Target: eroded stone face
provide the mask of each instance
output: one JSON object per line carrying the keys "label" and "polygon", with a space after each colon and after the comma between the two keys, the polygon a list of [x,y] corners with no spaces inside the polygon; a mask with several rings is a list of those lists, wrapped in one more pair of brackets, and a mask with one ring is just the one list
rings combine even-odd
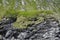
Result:
{"label": "eroded stone face", "polygon": [[[32,25],[32,26],[22,30],[20,29],[16,29],[12,27],[14,26],[10,23],[11,24],[0,25],[4,28],[0,29],[0,39],[3,40],[1,39],[6,40],[54,40],[58,39],[59,40],[60,36],[60,30],[59,32],[60,29],[58,25],[60,25],[59,22],[56,22],[58,21],[53,18],[46,18],[48,19],[44,20],[44,22],[34,25]],[[2,30],[2,31],[1,32],[1,30]],[[20,30],[20,31],[19,32],[19,30]]]}

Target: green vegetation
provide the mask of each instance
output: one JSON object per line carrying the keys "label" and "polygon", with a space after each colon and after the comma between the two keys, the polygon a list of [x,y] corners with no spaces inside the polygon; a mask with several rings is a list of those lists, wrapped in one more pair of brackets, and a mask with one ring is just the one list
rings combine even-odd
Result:
{"label": "green vegetation", "polygon": [[[26,25],[33,24],[37,24],[45,20],[42,20],[45,18],[41,16],[46,16],[52,14],[53,14],[53,12],[49,10],[50,11],[44,10],[46,11],[20,11],[18,16],[17,19],[17,20],[14,24],[15,27],[18,27],[23,28],[21,27],[25,28],[29,26]],[[33,18],[37,18],[39,20],[35,21],[29,21]]]}
{"label": "green vegetation", "polygon": [[[17,20],[14,24],[14,26],[20,28],[18,27],[22,28],[26,28],[28,24],[34,24],[32,23],[36,24],[41,22],[45,20],[42,19],[45,19],[41,16],[51,16],[58,17],[56,18],[60,20],[59,16],[60,18],[60,0],[0,0],[0,20],[1,20],[3,16],[10,17],[8,16],[17,17]],[[33,18],[37,18],[39,20],[35,21],[30,21],[28,20]]]}

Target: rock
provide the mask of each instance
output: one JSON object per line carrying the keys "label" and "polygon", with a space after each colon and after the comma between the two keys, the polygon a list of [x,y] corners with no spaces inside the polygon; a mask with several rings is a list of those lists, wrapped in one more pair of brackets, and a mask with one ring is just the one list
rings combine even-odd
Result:
{"label": "rock", "polygon": [[10,38],[8,37],[11,36],[13,32],[14,31],[11,30],[7,31],[7,32],[5,36],[6,38]]}
{"label": "rock", "polygon": [[2,34],[1,36],[0,34],[0,40],[4,39],[3,38]]}
{"label": "rock", "polygon": [[59,28],[57,27],[58,28],[53,28],[53,27],[49,29],[50,30],[43,35],[43,36],[46,40],[46,38],[50,38],[51,40],[55,40],[55,36],[58,31],[59,33]]}
{"label": "rock", "polygon": [[3,40],[7,40],[4,36],[3,39]]}
{"label": "rock", "polygon": [[[0,30],[0,36],[1,34],[0,38],[2,38],[4,40],[41,40],[39,39],[44,40],[53,40],[57,39],[56,40],[60,38],[60,30],[59,32],[60,29],[59,24],[60,23],[55,20],[51,18],[49,18],[45,20],[41,23],[34,25],[29,25],[27,26],[32,26],[25,29],[20,29],[16,28],[18,29],[12,27],[14,26],[8,23],[10,22],[6,23],[8,24],[2,23],[5,24],[0,26],[2,26]],[[7,19],[7,21],[9,20],[11,19]],[[35,21],[35,20],[36,19],[32,20]],[[56,38],[57,36],[59,38]],[[11,22],[13,23],[12,20]],[[6,20],[5,18],[4,20]],[[1,30],[2,30],[2,31],[1,32]]]}
{"label": "rock", "polygon": [[17,19],[17,17],[6,17],[8,18],[4,17],[0,23],[0,25],[9,24],[14,23]]}
{"label": "rock", "polygon": [[11,40],[14,40],[14,37],[12,37]]}
{"label": "rock", "polygon": [[26,32],[21,32],[18,36],[19,39],[23,39],[27,36],[28,36]]}
{"label": "rock", "polygon": [[56,36],[56,37],[60,38],[60,32],[58,32]]}
{"label": "rock", "polygon": [[18,33],[20,32],[14,31],[12,36],[17,39],[17,36],[20,34]]}

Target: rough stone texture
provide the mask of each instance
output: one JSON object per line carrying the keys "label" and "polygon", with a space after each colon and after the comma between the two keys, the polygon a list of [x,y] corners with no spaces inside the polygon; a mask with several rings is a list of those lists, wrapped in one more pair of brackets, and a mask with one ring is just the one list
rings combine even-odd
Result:
{"label": "rough stone texture", "polygon": [[[12,23],[7,24],[3,25],[0,26],[0,40],[59,40],[60,38],[60,28],[59,24],[60,26],[59,22],[52,17],[53,18],[48,18],[44,20],[44,22],[34,25],[32,25],[32,26],[22,30],[20,29],[13,28],[13,25],[11,25]],[[4,24],[4,23],[3,22],[3,24]]]}

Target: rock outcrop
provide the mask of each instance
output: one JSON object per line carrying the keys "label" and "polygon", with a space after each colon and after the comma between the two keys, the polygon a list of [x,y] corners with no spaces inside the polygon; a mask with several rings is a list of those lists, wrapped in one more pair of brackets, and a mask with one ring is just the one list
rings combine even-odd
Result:
{"label": "rock outcrop", "polygon": [[[59,27],[60,24],[59,23],[55,18],[51,17],[52,18],[48,18],[44,20],[45,21],[35,25],[32,25],[32,26],[25,29],[21,29],[13,28],[13,27],[12,23],[14,22],[12,22],[5,24],[7,21],[6,19],[6,22],[2,22],[4,21],[0,22],[0,40],[59,40],[60,38],[60,25]],[[11,18],[11,20],[12,20],[12,19]],[[15,19],[15,21],[16,21],[16,20]],[[9,22],[9,21],[8,20],[8,22]],[[2,23],[2,24],[1,25],[1,23]]]}

